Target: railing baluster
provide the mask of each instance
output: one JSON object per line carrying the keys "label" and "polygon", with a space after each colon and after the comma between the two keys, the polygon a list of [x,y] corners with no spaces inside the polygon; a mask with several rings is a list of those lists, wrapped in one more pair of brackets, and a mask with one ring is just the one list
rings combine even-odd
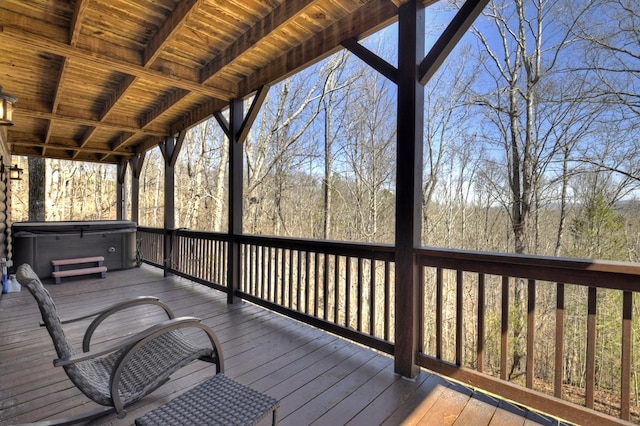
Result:
{"label": "railing baluster", "polygon": [[[425,302],[425,267],[420,266],[418,269],[418,282],[420,283],[417,296],[418,302],[418,318],[422,318],[422,320],[418,322],[418,350],[424,352],[425,350],[425,308],[424,310]],[[387,272],[385,269],[385,280]],[[387,309],[385,304],[385,313]]]}
{"label": "railing baluster", "polygon": [[285,276],[284,273],[286,268],[285,267],[286,249],[276,249],[276,267],[280,264],[280,273],[276,273],[280,279],[276,278],[276,293],[275,302],[280,305],[284,305],[284,280]]}
{"label": "railing baluster", "polygon": [[456,322],[455,341],[456,339],[455,348],[455,361],[456,365],[462,365],[463,359],[463,294],[463,272],[460,270],[456,270]]}
{"label": "railing baluster", "polygon": [[625,420],[630,420],[630,404],[631,396],[630,389],[631,385],[632,343],[632,322],[633,300],[633,293],[626,290],[623,294],[622,343],[621,366],[621,418]]}
{"label": "railing baluster", "polygon": [[340,290],[339,292],[340,286],[340,256],[335,254],[334,260],[335,258],[334,273],[334,317],[333,322],[337,325],[339,322],[339,312]]}
{"label": "railing baluster", "polygon": [[351,266],[352,262],[350,256],[347,256],[346,261],[346,268],[345,291],[345,327],[350,328],[350,320],[351,312],[350,308],[351,304]]}
{"label": "railing baluster", "polygon": [[314,301],[313,316],[318,317],[319,293],[319,267],[320,263],[319,256],[320,256],[319,252],[315,252],[314,255]]}
{"label": "railing baluster", "polygon": [[501,314],[501,350],[500,355],[501,359],[500,364],[500,379],[507,380],[508,341],[509,323],[509,276],[502,276],[502,291]]}
{"label": "railing baluster", "polygon": [[294,255],[294,251],[293,249],[289,249],[289,266],[288,289],[288,306],[291,310],[293,303],[294,296],[293,289],[293,273]]}
{"label": "railing baluster", "polygon": [[202,258],[201,257],[200,261],[202,265],[203,279],[207,281],[211,281],[212,266],[210,259],[212,241],[203,239],[202,242],[203,246],[203,250],[201,254]]}
{"label": "railing baluster", "polygon": [[267,249],[267,294],[265,295],[265,299],[272,301],[273,291],[273,247],[269,246]]}
{"label": "railing baluster", "polygon": [[485,310],[485,274],[479,272],[478,277],[477,306],[477,345],[476,368],[479,372],[483,372],[484,362],[484,354],[485,324],[484,314]]}
{"label": "railing baluster", "polygon": [[535,280],[528,280],[527,305],[527,343],[526,366],[526,387],[533,388],[534,367],[535,323],[535,314],[536,292],[536,284]]}
{"label": "railing baluster", "polygon": [[[211,270],[209,279],[213,282],[218,284],[221,282],[218,280],[219,274],[219,266],[218,261],[222,256],[222,252],[220,249],[220,241],[216,240],[211,240],[209,248],[209,262]],[[244,258],[244,256],[241,257]]]}
{"label": "railing baluster", "polygon": [[370,259],[370,289],[369,318],[369,331],[370,335],[375,335],[375,316],[376,300],[376,282],[375,277],[376,263],[374,259]]}
{"label": "railing baluster", "polygon": [[435,320],[436,332],[436,359],[442,359],[443,331],[442,313],[443,309],[443,272],[442,268],[436,268],[436,316]]}
{"label": "railing baluster", "polygon": [[[391,325],[390,322],[390,296],[391,292],[390,271],[390,262],[385,261],[384,266],[385,267],[384,274],[385,301],[384,306],[384,339],[388,341],[389,340],[390,330]],[[421,324],[424,321],[420,321]]]}
{"label": "railing baluster", "polygon": [[259,263],[261,250],[259,245],[255,245],[254,250],[255,250],[255,254],[253,266],[253,280],[254,278],[253,287],[253,295],[259,296],[260,292],[260,268],[261,270]]}
{"label": "railing baluster", "polygon": [[185,247],[185,243],[182,238],[177,237],[176,241],[176,245],[178,246],[179,253],[178,257],[179,261],[179,265],[178,266],[183,270],[188,271],[187,266],[188,266],[186,260],[188,251]]}
{"label": "railing baluster", "polygon": [[267,279],[268,268],[266,267],[268,262],[267,258],[268,254],[268,248],[263,245],[259,247],[261,247],[261,263],[259,267],[261,272],[261,283],[260,298],[266,299],[268,292],[268,277]]}
{"label": "railing baluster", "polygon": [[203,262],[199,261],[202,259],[202,247],[203,243],[202,239],[197,238],[199,239],[195,239],[196,244],[195,245],[195,254],[193,259],[194,267],[196,271],[195,276],[202,278],[203,276],[202,265],[203,267]]}
{"label": "railing baluster", "polygon": [[324,256],[324,261],[323,282],[324,280],[323,289],[323,319],[327,320],[329,316],[328,314],[329,306],[329,270],[330,272],[329,263],[330,257],[327,253]]}
{"label": "railing baluster", "polygon": [[[197,277],[198,275],[198,267],[196,259],[197,259],[198,247],[198,239],[185,239],[190,246],[189,266],[190,274]],[[175,256],[171,256],[172,258]]]}
{"label": "railing baluster", "polygon": [[555,352],[554,361],[555,365],[554,372],[554,395],[558,398],[562,398],[563,390],[563,372],[564,332],[565,291],[565,287],[564,283],[556,283],[556,313],[555,336]]}
{"label": "railing baluster", "polygon": [[296,308],[298,311],[302,311],[301,307],[302,299],[301,301],[302,285],[302,251],[297,251],[297,273],[296,304]]}
{"label": "railing baluster", "polygon": [[[252,272],[253,269],[252,264],[252,255],[251,244],[247,244],[243,246],[245,246],[246,256],[246,271],[244,271],[245,278],[246,284],[245,291],[253,295],[252,288],[251,290]],[[225,282],[227,276],[225,274]],[[227,272],[225,269],[225,273]]]}
{"label": "railing baluster", "polygon": [[206,243],[203,239],[199,238],[198,241],[198,249],[197,256],[195,260],[198,267],[198,277],[205,279],[206,277],[205,275],[206,259],[204,255]]}
{"label": "railing baluster", "polygon": [[[216,249],[214,257],[214,262],[216,262],[217,278],[217,283],[226,285],[226,274],[227,250],[227,246],[226,242],[220,241],[216,241]],[[240,273],[247,273],[244,270]]]}
{"label": "railing baluster", "polygon": [[305,285],[305,308],[304,312],[309,314],[310,294],[310,264],[311,254],[308,250],[305,254],[305,281],[304,279]]}
{"label": "railing baluster", "polygon": [[[213,240],[213,251],[211,260],[214,270],[212,280],[213,281],[218,284],[222,284],[223,282],[221,279],[221,264],[224,254],[224,247],[222,242],[218,240]],[[243,260],[247,256],[243,255]],[[244,272],[240,272],[244,276]],[[241,269],[244,271],[244,268]]]}
{"label": "railing baluster", "polygon": [[597,294],[597,288],[593,287],[589,287],[588,294],[588,306],[587,329],[587,343],[586,366],[586,389],[585,406],[588,408],[594,408],[595,370],[596,333]]}
{"label": "railing baluster", "polygon": [[220,281],[226,283],[227,287],[228,285],[227,281],[226,279],[228,271],[230,244],[225,242],[224,245],[224,268],[222,268],[221,276]]}
{"label": "railing baluster", "polygon": [[363,291],[362,287],[363,279],[363,258],[358,257],[357,262],[357,270],[358,274],[357,279],[357,330],[362,332],[363,312]]}

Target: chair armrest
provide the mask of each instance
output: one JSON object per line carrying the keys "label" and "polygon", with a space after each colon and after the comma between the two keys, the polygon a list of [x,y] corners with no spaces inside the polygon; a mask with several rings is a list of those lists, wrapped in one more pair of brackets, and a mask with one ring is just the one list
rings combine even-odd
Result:
{"label": "chair armrest", "polygon": [[149,296],[141,296],[136,298],[119,302],[101,310],[91,315],[87,315],[78,319],[84,319],[95,316],[97,316],[88,327],[84,334],[82,346],[83,352],[90,352],[90,342],[94,332],[102,322],[115,313],[135,306],[146,305],[154,305],[162,307],[169,319],[175,319],[175,315],[168,305],[160,301],[157,297]]}
{"label": "chair armrest", "polygon": [[149,340],[158,336],[180,328],[202,325],[199,318],[191,317],[178,317],[154,325],[140,332],[126,338],[116,343],[95,351],[89,351],[66,358],[62,358],[54,360],[54,366],[64,366],[100,357],[123,349],[127,350],[130,347],[135,347],[137,343]]}
{"label": "chair armrest", "polygon": [[[171,311],[168,306],[161,302],[159,302],[159,298],[152,296],[140,296],[135,298],[120,302],[114,304],[106,307],[94,312],[84,315],[80,317],[76,317],[67,319],[61,321],[62,324],[67,324],[83,320],[94,317],[103,313],[111,310],[116,307],[123,305],[123,309],[130,306],[145,304],[157,304],[164,305],[165,311],[168,309],[168,313]],[[44,327],[44,323],[41,322],[40,325]]]}

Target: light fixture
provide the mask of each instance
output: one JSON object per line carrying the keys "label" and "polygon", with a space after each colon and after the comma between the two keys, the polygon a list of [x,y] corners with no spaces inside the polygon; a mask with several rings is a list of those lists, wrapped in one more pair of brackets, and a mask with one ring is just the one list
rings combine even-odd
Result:
{"label": "light fixture", "polygon": [[17,163],[16,165],[10,166],[9,169],[9,179],[14,180],[22,180],[22,177],[23,169],[18,167]]}
{"label": "light fixture", "polygon": [[17,99],[13,96],[3,92],[1,85],[0,87],[0,125],[12,125],[14,124],[12,120],[13,113]]}
{"label": "light fixture", "polygon": [[[22,177],[23,169],[18,167],[17,164],[16,165],[8,167],[9,176],[8,176],[10,180],[22,180]],[[1,157],[0,155],[0,176],[4,176],[5,173],[7,169],[4,164],[2,155]]]}

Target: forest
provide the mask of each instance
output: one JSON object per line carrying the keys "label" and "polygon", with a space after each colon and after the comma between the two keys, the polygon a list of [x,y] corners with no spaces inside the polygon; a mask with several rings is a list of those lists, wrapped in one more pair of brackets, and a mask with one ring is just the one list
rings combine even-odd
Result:
{"label": "forest", "polygon": [[[492,0],[472,29],[425,87],[423,156],[422,245],[436,247],[634,262],[640,261],[640,2],[636,0]],[[396,87],[345,49],[271,87],[268,96],[244,146],[244,232],[249,234],[393,244],[395,224],[395,170],[405,165],[396,164]],[[227,231],[228,140],[213,117],[188,131],[176,167],[176,227],[217,232]],[[45,160],[45,220],[116,219],[116,166]],[[603,361],[598,367],[598,387],[604,390],[614,389],[619,381],[619,332],[620,292],[599,292],[598,349]],[[139,225],[163,227],[163,159],[158,148],[147,153],[140,181]],[[566,355],[565,383],[580,387],[585,361],[580,353],[584,334],[585,288],[568,289],[568,317],[582,318],[572,323],[571,352]],[[12,220],[29,220],[29,177],[39,159],[13,158],[27,172],[23,181],[12,183]],[[456,11],[457,2],[443,2],[427,9],[427,50]],[[392,64],[398,62],[393,48],[398,28],[394,24],[360,42]],[[640,368],[640,303],[634,294],[634,371]],[[543,382],[551,380],[544,361],[536,363],[536,375]],[[543,312],[552,312],[553,297],[540,296]],[[553,341],[539,340],[540,353],[552,352]],[[638,405],[640,390],[634,372],[634,405]],[[554,324],[540,320],[540,337]],[[488,330],[500,332],[498,323]]]}

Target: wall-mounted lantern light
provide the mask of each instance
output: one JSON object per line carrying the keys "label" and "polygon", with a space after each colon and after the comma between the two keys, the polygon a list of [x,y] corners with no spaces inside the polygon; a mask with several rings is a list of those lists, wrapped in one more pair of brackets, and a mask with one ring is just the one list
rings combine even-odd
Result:
{"label": "wall-mounted lantern light", "polygon": [[10,180],[22,180],[22,177],[23,169],[18,167],[17,165],[14,165],[7,168],[5,167],[2,156],[0,156],[0,176],[4,176],[5,173],[8,169],[8,176]]}
{"label": "wall-mounted lantern light", "polygon": [[8,170],[9,170],[9,179],[14,180],[22,180],[22,177],[23,169],[18,167],[17,164],[16,165],[10,166]]}
{"label": "wall-mounted lantern light", "polygon": [[17,100],[18,99],[13,96],[3,92],[1,85],[0,88],[0,125],[12,125],[14,124],[12,120],[13,114]]}

